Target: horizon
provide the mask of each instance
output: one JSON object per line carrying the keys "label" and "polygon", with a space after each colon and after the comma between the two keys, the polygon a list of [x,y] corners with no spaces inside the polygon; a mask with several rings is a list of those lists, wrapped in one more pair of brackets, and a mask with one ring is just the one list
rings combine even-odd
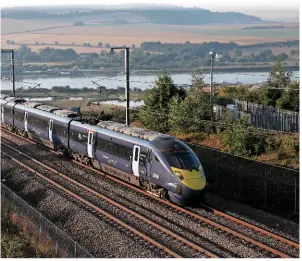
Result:
{"label": "horizon", "polygon": [[[133,6],[144,6],[147,8],[153,7],[160,8],[178,7],[189,8],[199,8],[209,10],[213,12],[238,12],[258,17],[265,21],[288,22],[299,22],[299,0],[289,0],[285,2],[279,1],[274,1],[273,9],[271,4],[263,1],[257,0],[245,2],[240,1],[236,1],[236,3],[230,4],[230,1],[216,0],[203,0],[201,5],[200,1],[192,0],[187,0],[184,5],[184,1],[176,0],[166,0],[164,4],[161,2],[156,0],[151,3],[144,0],[126,1],[116,0],[112,0],[110,4],[103,4],[96,0],[89,0],[84,4],[79,0],[69,1],[71,0],[63,0],[59,1],[53,0],[45,0],[42,5],[40,0],[29,0],[25,3],[21,0],[11,0],[9,4],[0,2],[1,9],[10,8],[21,8],[42,7],[49,8],[56,7],[61,8],[75,7],[82,8],[80,7],[93,8],[116,8],[120,7],[125,8],[130,8]],[[281,8],[283,12],[279,12]]]}

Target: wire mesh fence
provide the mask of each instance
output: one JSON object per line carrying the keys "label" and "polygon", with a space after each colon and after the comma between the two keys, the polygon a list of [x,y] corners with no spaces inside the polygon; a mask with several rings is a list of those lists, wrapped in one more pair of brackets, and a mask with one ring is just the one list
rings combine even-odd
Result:
{"label": "wire mesh fence", "polygon": [[44,241],[47,240],[51,241],[54,246],[56,256],[68,258],[93,258],[93,255],[89,251],[73,240],[64,232],[35,209],[28,204],[11,190],[3,184],[1,184],[1,197],[9,202],[8,211],[12,211],[13,213],[23,217],[27,217],[31,222],[32,226],[33,226],[31,230],[39,231],[41,237]]}
{"label": "wire mesh fence", "polygon": [[199,158],[206,174],[210,181],[210,191],[227,198],[232,199],[255,206],[267,209],[272,209],[284,212],[299,214],[299,171],[267,164],[245,159],[193,144],[188,144],[194,151]]}

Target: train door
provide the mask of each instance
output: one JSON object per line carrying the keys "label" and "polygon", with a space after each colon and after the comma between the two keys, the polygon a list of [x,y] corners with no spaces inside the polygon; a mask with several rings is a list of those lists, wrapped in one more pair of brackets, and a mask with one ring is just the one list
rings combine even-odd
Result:
{"label": "train door", "polygon": [[25,112],[24,119],[24,127],[25,131],[28,131],[27,123],[28,117],[28,112]]}
{"label": "train door", "polygon": [[140,147],[135,145],[134,145],[133,149],[132,166],[133,173],[135,176],[139,176],[139,165],[140,151]]}
{"label": "train door", "polygon": [[92,131],[88,131],[88,135],[87,150],[88,156],[91,158],[93,158],[93,133]]}
{"label": "train door", "polygon": [[1,106],[1,121],[4,122],[4,108],[5,107]]}
{"label": "train door", "polygon": [[52,143],[53,141],[53,121],[51,118],[49,121],[49,129],[48,127],[49,139]]}

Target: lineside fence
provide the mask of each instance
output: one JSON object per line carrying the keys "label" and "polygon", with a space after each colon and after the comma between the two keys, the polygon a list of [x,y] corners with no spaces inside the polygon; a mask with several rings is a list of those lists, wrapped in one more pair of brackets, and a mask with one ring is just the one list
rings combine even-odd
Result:
{"label": "lineside fence", "polygon": [[[267,129],[271,130],[287,132],[295,133],[299,133],[299,113],[276,108],[274,107],[268,107],[260,104],[256,104],[245,101],[235,100],[234,99],[233,104],[237,104],[238,116],[247,116],[249,120],[249,124],[257,128]],[[229,110],[225,107],[218,104],[219,105],[215,105],[216,109],[216,121],[222,118],[223,113]]]}
{"label": "lineside fence", "polygon": [[199,158],[204,169],[207,178],[211,181],[209,189],[212,192],[225,198],[241,202],[258,208],[274,210],[284,214],[299,214],[299,171],[287,168],[267,164],[235,156],[195,144],[187,143]]}
{"label": "lineside fence", "polygon": [[35,231],[39,231],[39,234],[43,237],[45,237],[53,242],[55,249],[56,255],[61,257],[68,258],[93,258],[92,254],[78,243],[73,240],[64,232],[35,209],[26,202],[7,187],[3,184],[1,184],[1,196],[9,202],[7,210],[21,216],[26,217],[33,223]]}

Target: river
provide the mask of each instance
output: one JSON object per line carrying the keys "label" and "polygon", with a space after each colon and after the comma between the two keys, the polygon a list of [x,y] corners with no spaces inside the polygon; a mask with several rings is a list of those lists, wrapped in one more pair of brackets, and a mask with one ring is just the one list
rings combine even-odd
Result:
{"label": "river", "polygon": [[[113,77],[103,76],[102,75],[98,77],[70,77],[32,78],[27,78],[22,81],[16,81],[16,88],[23,87],[27,88],[37,86],[35,85],[40,84],[41,88],[45,88],[49,89],[55,86],[64,86],[68,85],[72,88],[81,88],[86,87],[91,88],[95,88],[98,86],[91,81],[97,82],[98,84],[107,88],[116,88],[119,86],[124,86],[124,76],[122,75]],[[239,82],[243,84],[255,84],[263,82],[268,78],[269,72],[254,72],[248,73],[244,73],[214,73],[214,82],[218,83],[225,82],[232,83]],[[148,75],[130,75],[130,88],[138,87],[144,90],[153,86],[156,78],[156,74],[152,74]],[[191,76],[189,73],[179,73],[175,74],[170,74],[175,84],[190,84]],[[9,81],[5,81],[1,80],[1,90],[7,90],[12,88],[12,83]],[[292,81],[299,80],[299,71],[293,71]],[[210,74],[204,74],[205,78],[205,83],[210,83]]]}

